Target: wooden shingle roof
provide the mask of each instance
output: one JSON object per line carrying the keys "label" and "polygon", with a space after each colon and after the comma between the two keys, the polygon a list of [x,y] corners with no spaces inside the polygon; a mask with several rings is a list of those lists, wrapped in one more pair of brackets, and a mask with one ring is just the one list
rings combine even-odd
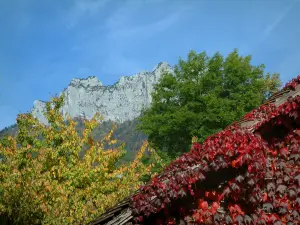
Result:
{"label": "wooden shingle roof", "polygon": [[[125,199],[108,210],[98,218],[93,221],[90,225],[98,225],[103,224],[110,225],[115,224],[113,225],[133,224],[129,221],[131,221],[133,217],[133,211],[131,207],[131,203],[130,201],[132,197],[140,192],[139,189],[135,194]],[[290,97],[294,97],[300,94],[300,83],[292,87],[288,86],[284,88],[280,91],[272,95],[263,105],[273,104],[278,107],[287,101]],[[255,130],[255,125],[262,121],[256,119],[250,120],[244,116],[242,119],[234,123],[236,125],[244,129],[254,132]],[[193,170],[195,166],[193,167],[186,168],[186,170]],[[296,79],[300,80],[299,77]]]}

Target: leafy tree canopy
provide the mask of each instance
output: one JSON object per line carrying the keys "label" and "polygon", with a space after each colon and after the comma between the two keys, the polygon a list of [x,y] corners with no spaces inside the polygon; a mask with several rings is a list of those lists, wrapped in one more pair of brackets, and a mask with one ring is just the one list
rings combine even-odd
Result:
{"label": "leafy tree canopy", "polygon": [[[102,140],[94,141],[91,133],[101,119],[97,114],[92,120],[84,121],[84,126],[80,135],[76,130],[76,122],[70,118],[65,121],[59,110],[63,103],[63,96],[47,103],[47,110],[45,114],[50,124],[49,126],[43,125],[30,114],[21,114],[17,119],[18,132],[16,138],[10,136],[0,141],[0,153],[1,157],[0,168],[0,217],[10,218],[13,224],[86,224],[93,219],[134,191],[139,187],[144,176],[149,174],[152,165],[145,166],[142,162],[142,157],[147,148],[147,142],[145,142],[133,161],[127,164],[117,165],[117,163],[125,154],[123,146],[104,150],[104,145],[115,145],[117,141],[112,139],[113,130],[109,131]],[[81,149],[85,149],[85,154],[80,158]]]}
{"label": "leafy tree canopy", "polygon": [[148,135],[148,140],[153,148],[167,152],[174,157],[189,149],[191,140],[193,136],[198,137],[201,143],[208,136],[223,129],[234,121],[240,119],[243,115],[259,105],[280,88],[281,84],[278,74],[264,73],[264,65],[255,66],[251,64],[251,56],[240,56],[236,49],[226,57],[217,52],[211,58],[204,52],[198,54],[194,51],[189,52],[187,60],[180,59],[175,68],[175,74],[165,73],[155,87],[152,96],[153,101],[150,107],[142,112],[138,129]]}

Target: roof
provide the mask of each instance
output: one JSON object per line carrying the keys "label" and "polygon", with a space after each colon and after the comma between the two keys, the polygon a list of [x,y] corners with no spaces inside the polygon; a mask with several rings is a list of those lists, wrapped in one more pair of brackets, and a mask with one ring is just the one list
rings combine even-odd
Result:
{"label": "roof", "polygon": [[[133,195],[125,199],[112,208],[108,209],[105,213],[91,223],[91,225],[106,224],[114,224],[119,225],[128,223],[135,216],[133,212],[133,208],[131,200],[140,193],[145,191],[145,187],[142,187]],[[292,98],[300,94],[300,76],[299,76],[290,82],[280,91],[274,94],[263,104],[258,108],[260,109],[266,106],[271,106],[277,107],[281,106]],[[251,117],[251,113],[257,111],[256,109],[245,115],[242,119],[238,121],[231,124],[240,128],[245,131],[253,133],[254,132],[261,127],[262,124],[267,121],[256,118]],[[192,165],[194,166],[184,168],[183,172],[190,171],[197,169],[197,165]],[[167,173],[169,173],[168,169],[165,169],[157,178],[165,177]],[[271,117],[267,115],[268,113],[266,110],[265,114],[267,114],[263,118],[267,117],[270,119]],[[150,201],[155,201],[155,195]]]}

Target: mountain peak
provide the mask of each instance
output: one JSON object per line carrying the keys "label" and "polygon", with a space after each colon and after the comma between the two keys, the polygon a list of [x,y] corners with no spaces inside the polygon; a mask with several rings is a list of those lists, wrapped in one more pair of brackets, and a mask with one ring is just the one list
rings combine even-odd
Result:
{"label": "mountain peak", "polygon": [[[85,78],[74,78],[66,89],[60,94],[64,94],[65,98],[64,104],[61,110],[63,114],[68,113],[73,118],[79,117],[85,115],[85,119],[91,119],[97,112],[104,116],[104,120],[109,120],[119,122],[123,122],[127,120],[132,120],[136,118],[140,115],[142,109],[150,106],[152,99],[151,93],[153,92],[154,86],[159,80],[163,73],[165,71],[173,73],[173,71],[169,64],[165,62],[160,62],[154,69],[152,72],[142,72],[132,76],[120,77],[119,81],[114,85],[104,86],[95,75]],[[43,115],[45,108],[45,103],[41,101],[35,101],[32,114],[42,122],[46,124],[46,119]]]}
{"label": "mountain peak", "polygon": [[172,68],[171,67],[167,62],[161,62],[159,63],[154,67],[153,72],[157,70],[160,71],[164,70],[168,70]]}
{"label": "mountain peak", "polygon": [[71,81],[70,85],[76,86],[80,85],[87,86],[103,86],[102,82],[95,76],[89,76],[86,78],[73,78]]}

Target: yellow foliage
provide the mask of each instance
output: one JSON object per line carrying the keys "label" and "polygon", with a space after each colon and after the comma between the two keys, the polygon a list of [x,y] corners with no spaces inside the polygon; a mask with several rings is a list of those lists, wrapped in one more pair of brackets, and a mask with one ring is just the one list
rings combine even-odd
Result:
{"label": "yellow foliage", "polygon": [[198,141],[198,137],[194,136],[192,138],[192,143],[197,143]]}
{"label": "yellow foliage", "polygon": [[[145,142],[133,161],[127,165],[116,166],[117,162],[123,157],[125,152],[122,146],[115,149],[103,150],[104,143],[114,144],[118,141],[111,139],[115,126],[102,141],[95,141],[90,137],[93,130],[103,118],[96,115],[93,119],[84,121],[85,127],[82,137],[76,130],[76,122],[69,117],[65,121],[59,110],[63,103],[63,96],[57,98],[53,98],[51,102],[47,103],[47,110],[45,114],[51,125],[48,126],[41,124],[30,114],[22,114],[17,117],[18,129],[17,138],[9,137],[5,146],[0,144],[0,153],[3,157],[0,167],[0,214],[10,216],[15,223],[22,222],[29,224],[53,224],[57,225],[78,224],[86,224],[122,199],[134,192],[141,184],[141,177],[149,173],[151,165],[146,166],[140,161],[149,144]],[[83,158],[78,157],[83,148],[88,148]]]}

